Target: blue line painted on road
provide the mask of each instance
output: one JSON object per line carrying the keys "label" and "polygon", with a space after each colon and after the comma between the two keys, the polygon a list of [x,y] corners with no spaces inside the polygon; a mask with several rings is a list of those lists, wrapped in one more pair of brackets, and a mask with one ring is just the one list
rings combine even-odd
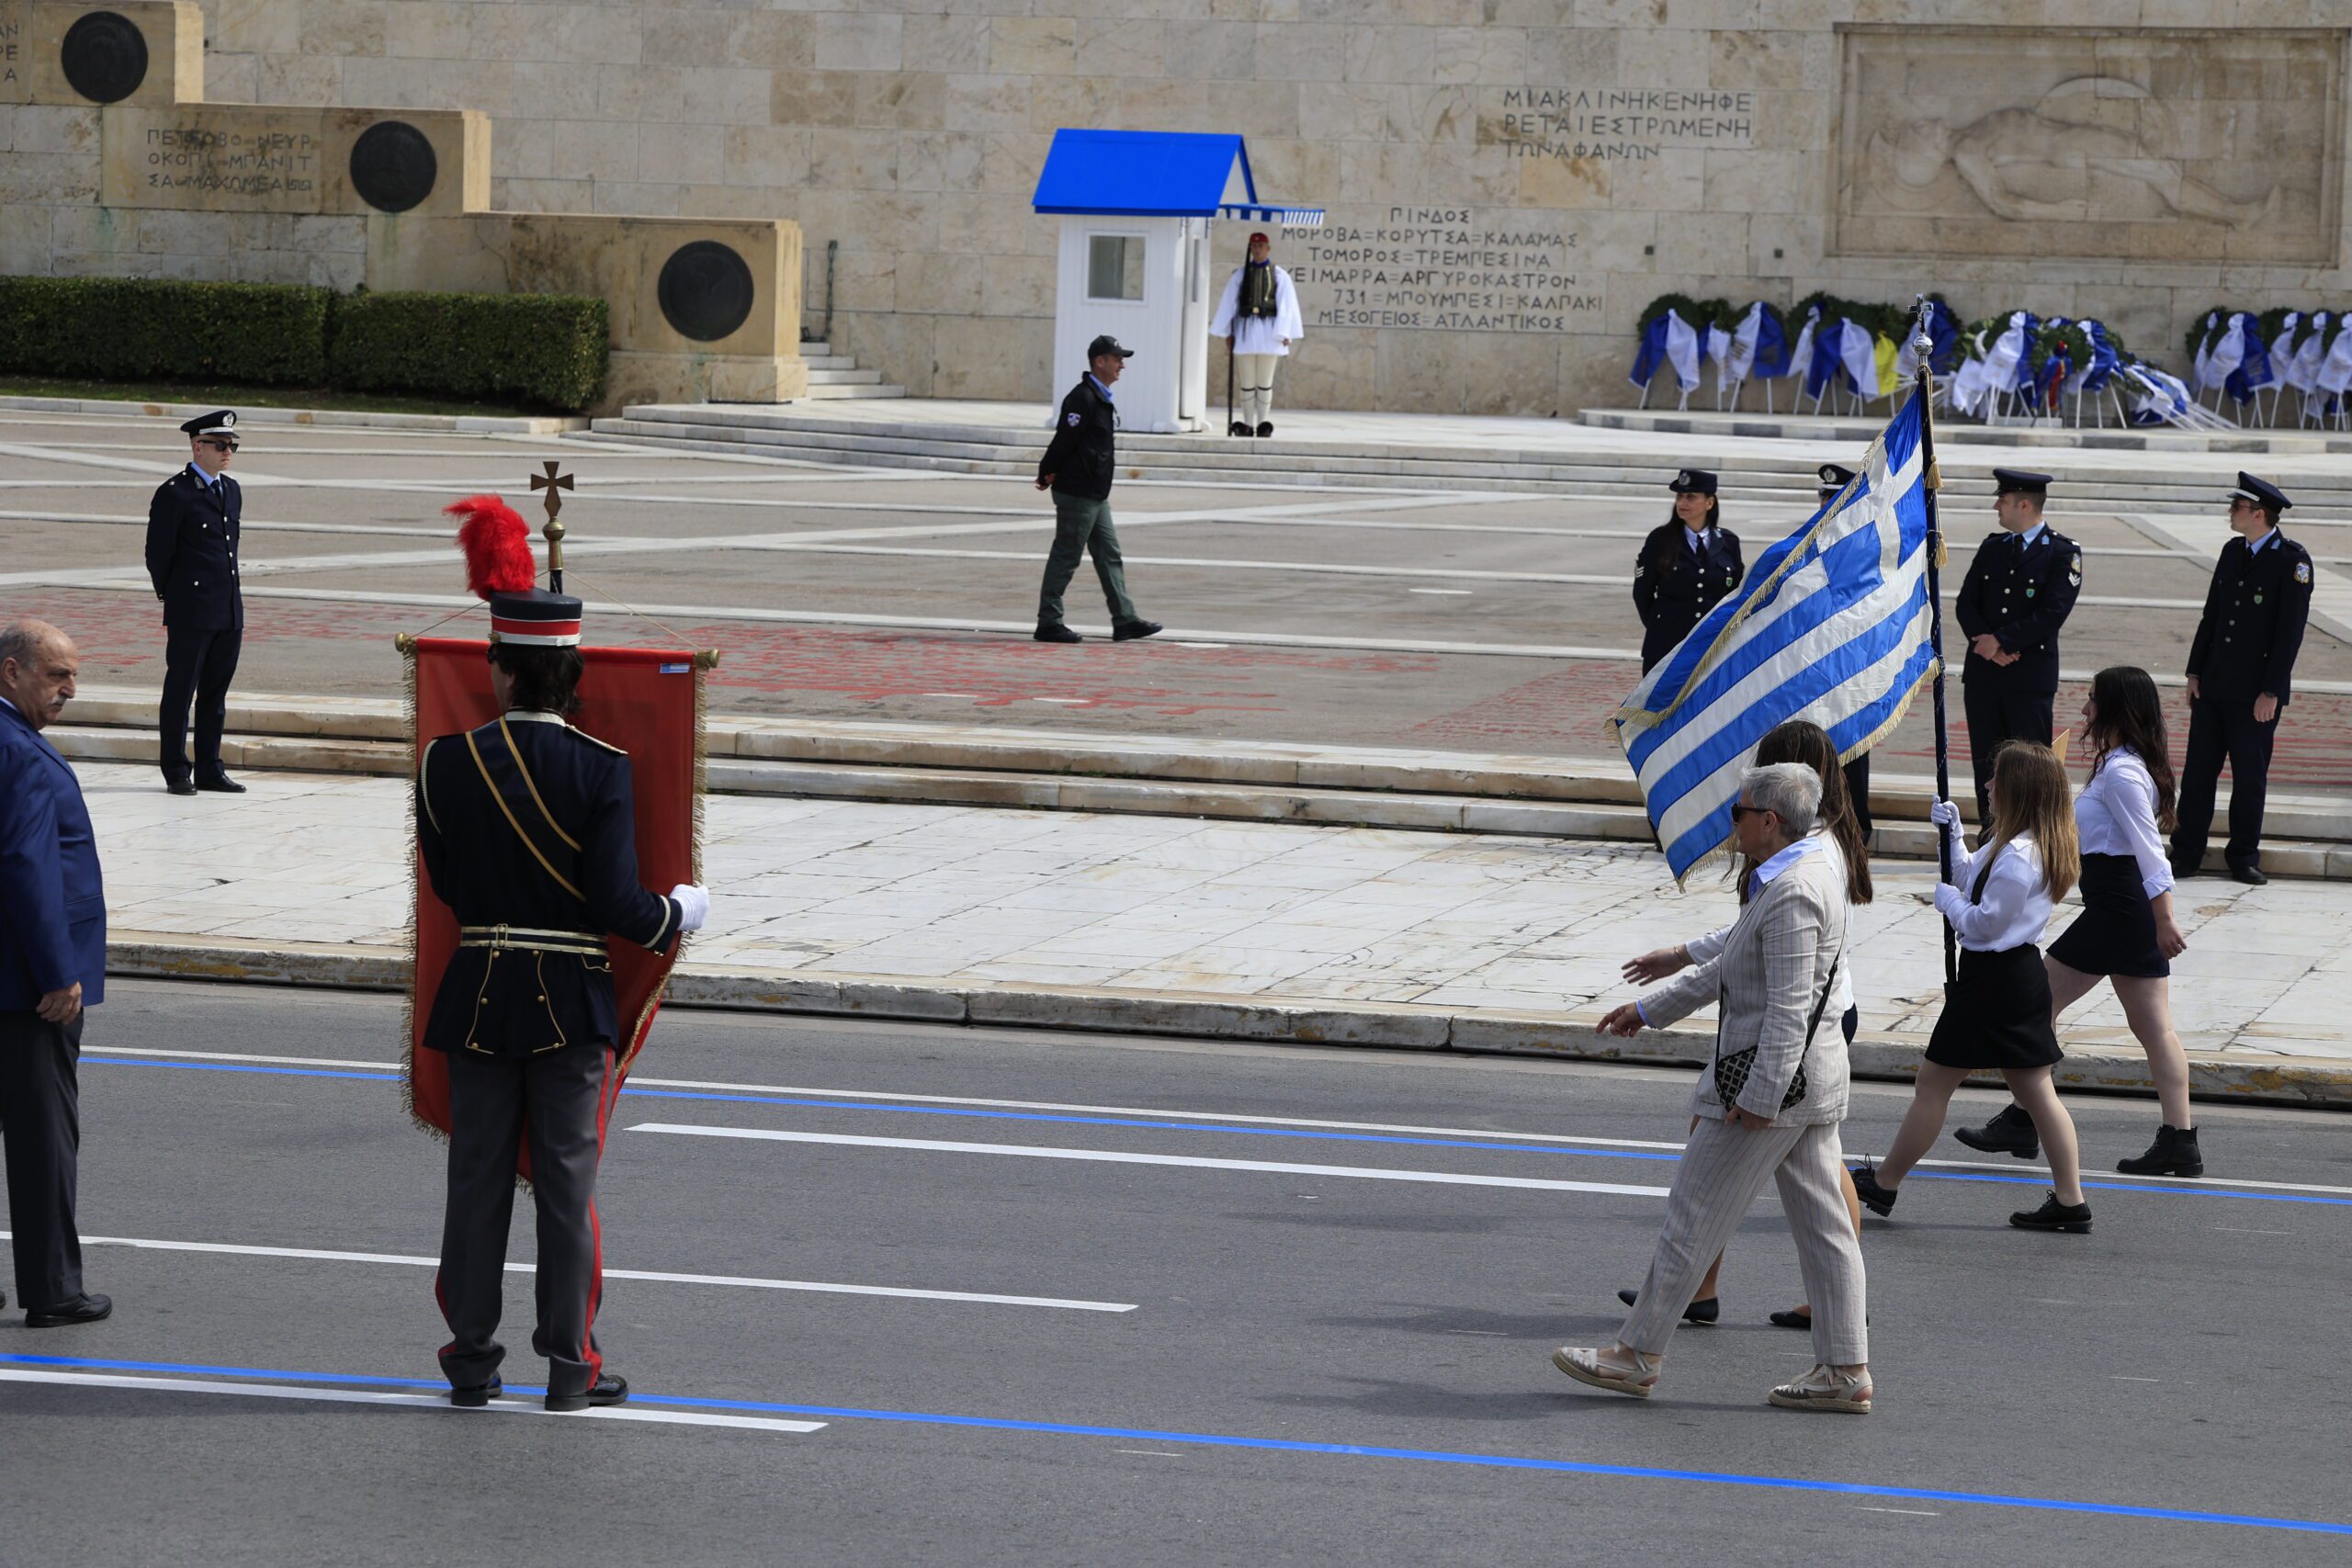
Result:
{"label": "blue line painted on road", "polygon": [[[662,1407],[794,1416],[1060,1436],[1102,1438],[1307,1455],[1360,1458],[1849,1496],[1976,1505],[2025,1510],[2352,1537],[2352,1523],[2100,1502],[2074,1499],[1575,1461],[1534,1457],[1326,1442],[936,1413],[637,1393],[631,1402]],[[0,1362],[56,1368],[254,1378],[282,1382],[437,1389],[447,1385],[417,1380],[260,1369],[0,1353]],[[545,1391],[510,1384],[510,1393],[537,1393]]]}
{"label": "blue line painted on road", "polygon": [[[1630,1160],[1677,1162],[1678,1153],[1283,1128],[1165,1120],[1017,1111],[785,1096],[625,1088],[622,1097],[863,1111],[1152,1130],[1189,1131],[1225,1134]],[[2352,1198],[2317,1194],[2271,1192],[2194,1185],[2084,1181],[2085,1190],[2165,1195],[2240,1199],[2273,1202],[2352,1207]],[[172,1067],[192,1070],[397,1082],[400,1075],[284,1066],[85,1056],[84,1065]],[[2047,1177],[1915,1169],[1906,1179],[2047,1187]]]}

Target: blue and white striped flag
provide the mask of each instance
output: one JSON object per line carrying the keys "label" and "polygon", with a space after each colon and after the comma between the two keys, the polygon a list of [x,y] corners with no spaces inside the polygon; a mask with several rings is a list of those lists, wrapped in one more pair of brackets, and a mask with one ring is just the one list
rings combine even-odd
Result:
{"label": "blue and white striped flag", "polygon": [[1928,525],[1920,399],[1913,396],[1869,450],[1853,483],[1794,533],[1762,554],[1740,587],[1717,604],[1620,706],[1613,720],[1676,878],[1729,842],[1740,774],[1763,736],[1781,722],[1801,717],[1824,727],[1846,760],[1868,750],[1897,725],[1913,696],[1935,673],[1927,574]]}

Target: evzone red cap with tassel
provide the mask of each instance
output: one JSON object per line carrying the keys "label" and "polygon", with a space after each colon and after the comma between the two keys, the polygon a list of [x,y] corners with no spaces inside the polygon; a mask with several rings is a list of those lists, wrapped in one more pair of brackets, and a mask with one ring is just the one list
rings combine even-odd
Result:
{"label": "evzone red cap with tassel", "polygon": [[582,602],[574,597],[547,592],[537,587],[537,565],[529,544],[529,529],[524,519],[494,494],[465,498],[445,509],[447,514],[462,519],[458,539],[466,559],[469,589],[488,602],[492,612],[492,640],[522,646],[572,647],[581,643]]}

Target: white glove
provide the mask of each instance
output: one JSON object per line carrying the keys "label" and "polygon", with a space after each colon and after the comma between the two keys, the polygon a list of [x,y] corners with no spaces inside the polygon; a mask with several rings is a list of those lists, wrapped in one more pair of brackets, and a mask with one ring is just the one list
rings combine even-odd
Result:
{"label": "white glove", "polygon": [[1961,816],[1958,805],[1951,799],[1937,799],[1931,803],[1930,819],[1948,833],[1957,833],[1961,828]]}
{"label": "white glove", "polygon": [[670,896],[680,907],[680,929],[682,932],[692,932],[703,928],[711,905],[708,891],[699,884],[680,884],[672,889]]}

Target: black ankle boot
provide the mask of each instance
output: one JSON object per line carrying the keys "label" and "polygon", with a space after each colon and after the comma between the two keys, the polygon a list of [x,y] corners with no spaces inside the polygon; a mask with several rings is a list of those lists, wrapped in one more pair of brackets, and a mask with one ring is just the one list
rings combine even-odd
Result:
{"label": "black ankle boot", "polygon": [[2119,1161],[2116,1169],[2128,1175],[2196,1177],[2203,1175],[2204,1167],[2196,1127],[2182,1129],[2166,1124],[2160,1125],[2154,1141],[2143,1156]]}
{"label": "black ankle boot", "polygon": [[1995,1115],[1983,1128],[1955,1128],[1954,1136],[1963,1145],[1987,1153],[2007,1153],[2022,1159],[2034,1159],[2039,1154],[2038,1134],[2030,1115],[2014,1102]]}

